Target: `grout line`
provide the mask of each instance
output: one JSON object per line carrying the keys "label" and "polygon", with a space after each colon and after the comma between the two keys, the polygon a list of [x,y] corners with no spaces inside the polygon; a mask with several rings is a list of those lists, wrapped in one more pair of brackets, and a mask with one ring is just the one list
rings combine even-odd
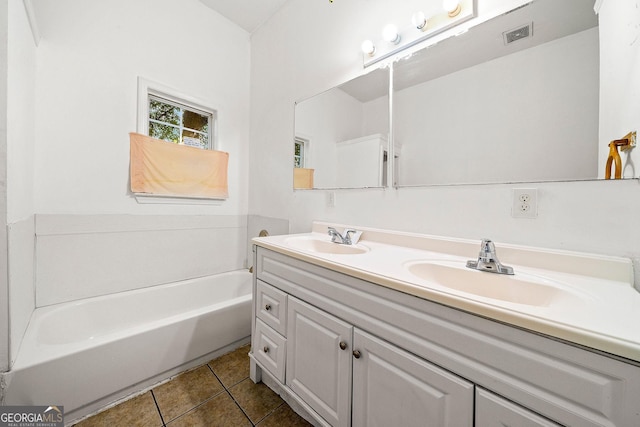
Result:
{"label": "grout line", "polygon": [[240,383],[241,381],[233,385],[229,386],[229,388],[226,387],[226,386],[220,379],[213,369],[208,363],[207,365],[213,374],[218,380],[222,385],[224,390],[229,396],[232,400],[245,416],[250,423],[252,427],[255,427],[255,425],[244,409],[235,398],[232,393],[231,394],[230,388]]}
{"label": "grout line", "polygon": [[252,427],[255,427],[256,424],[254,423],[253,422],[242,406],[239,403],[231,393],[229,390],[225,389],[225,390],[233,401],[242,412],[250,423]]}
{"label": "grout line", "polygon": [[257,425],[272,415],[280,408],[287,403],[283,401],[283,402],[268,413],[261,419],[257,421],[255,425]]}
{"label": "grout line", "polygon": [[150,390],[151,394],[162,422],[162,426],[165,427],[166,425],[162,414],[157,401],[154,393],[153,390]]}

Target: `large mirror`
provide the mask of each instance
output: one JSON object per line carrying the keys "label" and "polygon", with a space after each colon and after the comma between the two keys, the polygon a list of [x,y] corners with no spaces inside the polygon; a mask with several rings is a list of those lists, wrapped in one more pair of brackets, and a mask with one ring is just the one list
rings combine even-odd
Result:
{"label": "large mirror", "polygon": [[380,68],[311,98],[295,103],[294,177],[294,189],[328,188],[354,188],[381,187],[387,185],[387,161],[389,126],[389,69]]}
{"label": "large mirror", "polygon": [[393,131],[395,144],[401,147],[396,172],[399,186],[553,181],[594,179],[598,177],[599,48],[597,20],[591,0],[535,0],[527,5],[474,27],[464,34],[451,38],[394,63]]}

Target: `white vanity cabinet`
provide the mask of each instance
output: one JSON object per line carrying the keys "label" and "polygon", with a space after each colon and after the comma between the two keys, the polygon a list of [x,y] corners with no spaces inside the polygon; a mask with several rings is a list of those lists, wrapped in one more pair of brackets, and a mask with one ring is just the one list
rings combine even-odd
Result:
{"label": "white vanity cabinet", "polygon": [[386,426],[395,425],[408,426],[425,425],[458,427],[473,426],[473,384],[405,352],[327,313],[301,301],[294,297],[288,298],[286,385],[332,426]]}
{"label": "white vanity cabinet", "polygon": [[[640,425],[640,366],[635,363],[445,306],[261,247],[255,247],[254,316],[251,360],[253,381],[260,381],[263,373],[267,384],[311,415],[319,426],[409,426],[420,425],[489,427],[496,426],[582,426],[636,427]],[[279,322],[269,321],[285,332],[281,333],[264,321],[274,315],[272,300],[270,310],[265,310],[269,298],[277,300]]]}

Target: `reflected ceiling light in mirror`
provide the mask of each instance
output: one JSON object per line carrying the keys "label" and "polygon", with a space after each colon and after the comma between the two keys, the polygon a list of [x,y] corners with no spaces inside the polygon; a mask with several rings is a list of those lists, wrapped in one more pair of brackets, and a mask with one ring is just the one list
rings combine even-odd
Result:
{"label": "reflected ceiling light in mirror", "polygon": [[392,24],[388,24],[383,28],[382,35],[384,40],[395,45],[399,44],[401,37],[398,30],[396,26]]}
{"label": "reflected ceiling light in mirror", "polygon": [[[365,41],[362,45],[363,55],[363,66],[367,67],[392,56],[423,41],[446,31],[476,16],[476,6],[477,0],[431,0],[431,5],[428,10],[429,16],[422,11],[415,12],[411,18],[412,28],[402,29],[390,24],[384,28],[382,40]],[[436,11],[432,16],[430,11]],[[369,49],[364,50],[365,44]]]}
{"label": "reflected ceiling light in mirror", "polygon": [[427,19],[423,11],[418,11],[413,14],[411,20],[413,26],[417,29],[422,31],[426,30],[427,26]]}
{"label": "reflected ceiling light in mirror", "polygon": [[443,7],[444,9],[447,13],[449,17],[454,17],[458,15],[461,11],[461,6],[459,0],[443,0]]}

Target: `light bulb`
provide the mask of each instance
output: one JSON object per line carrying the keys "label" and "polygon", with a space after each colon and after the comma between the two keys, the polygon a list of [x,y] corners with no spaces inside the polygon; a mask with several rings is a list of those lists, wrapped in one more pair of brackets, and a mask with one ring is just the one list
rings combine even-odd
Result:
{"label": "light bulb", "polygon": [[391,43],[396,44],[400,43],[400,36],[398,32],[398,30],[396,26],[392,24],[387,24],[383,29],[382,35],[384,40]]}
{"label": "light bulb", "polygon": [[411,20],[413,26],[420,30],[424,30],[426,28],[427,20],[425,15],[422,11],[418,11],[413,14]]}
{"label": "light bulb", "polygon": [[375,53],[375,46],[371,40],[364,40],[361,45],[361,49],[364,54],[369,56],[373,56]]}
{"label": "light bulb", "polygon": [[443,0],[443,7],[446,12],[447,12],[449,17],[453,17],[457,16],[460,12],[461,8],[459,0]]}

